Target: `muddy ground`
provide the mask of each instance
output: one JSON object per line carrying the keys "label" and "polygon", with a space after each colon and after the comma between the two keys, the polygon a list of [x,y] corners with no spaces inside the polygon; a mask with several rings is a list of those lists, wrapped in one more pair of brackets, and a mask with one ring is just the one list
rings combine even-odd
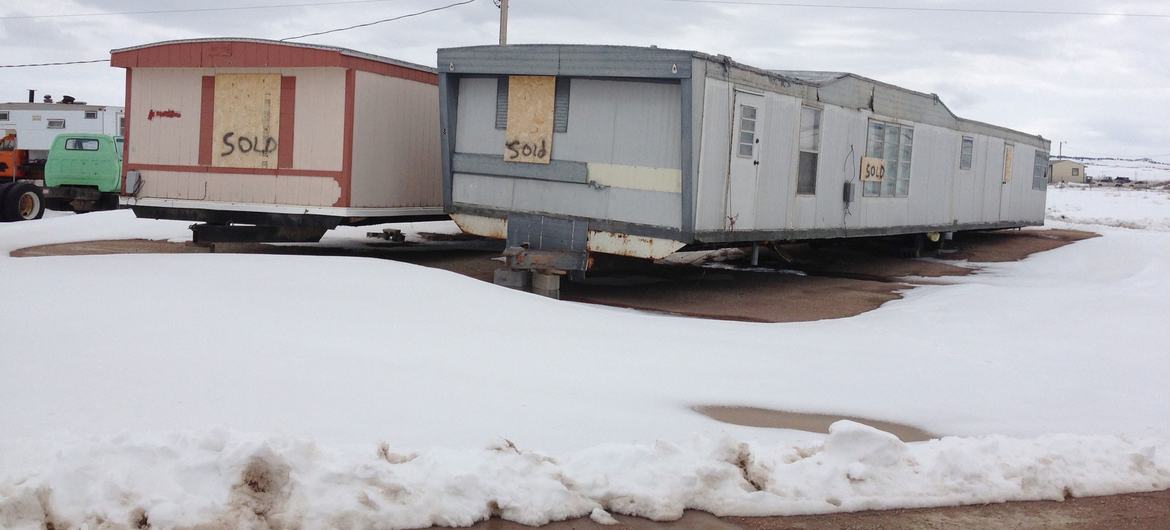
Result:
{"label": "muddy ground", "polygon": [[[876,308],[914,286],[938,282],[941,277],[978,273],[978,263],[1013,261],[1098,235],[1072,230],[1013,230],[960,234],[953,251],[924,259],[907,259],[904,246],[878,241],[852,241],[834,245],[786,245],[779,249],[784,257],[765,249],[759,267],[750,267],[745,250],[724,250],[717,253],[678,255],[668,264],[623,263],[610,272],[562,285],[562,299],[709,318],[766,322],[794,322],[853,316]],[[929,509],[876,511],[818,516],[754,518],[718,518],[702,512],[687,512],[680,521],[660,523],[618,515],[619,526],[603,526],[586,519],[549,524],[549,530],[618,528],[637,529],[925,529],[961,528],[1170,529],[1170,490],[1050,502],[1027,502]],[[140,253],[244,253],[358,256],[394,260],[447,270],[488,282],[502,263],[496,259],[503,247],[497,242],[438,237],[428,245],[397,247],[375,242],[339,247],[312,245],[217,244],[214,249],[190,244],[142,240],[93,241],[40,246],[12,251],[14,257]],[[706,407],[699,411],[719,421],[763,427],[793,428],[822,433],[839,417],[736,407]],[[931,434],[908,425],[885,425],[908,441],[930,438]],[[492,519],[473,527],[483,530],[518,530],[530,527]]]}
{"label": "muddy ground", "polygon": [[[811,516],[744,518],[718,518],[703,512],[689,511],[678,521],[660,523],[631,517],[617,516],[619,525],[604,526],[587,519],[581,519],[554,523],[541,527],[547,530],[762,530],[766,529],[805,530],[849,529],[854,530],[985,530],[1000,529],[1033,530],[1063,529],[1068,530],[1121,530],[1125,529],[1162,530],[1170,529],[1170,490],[1166,491],[1068,499],[1062,502],[1048,501],[1022,502],[925,509],[905,509]],[[523,530],[531,527],[494,519],[472,526],[477,530]]]}
{"label": "muddy ground", "polygon": [[[706,318],[763,322],[796,322],[853,316],[879,307],[917,285],[931,283],[933,278],[971,274],[977,271],[977,262],[1017,261],[1031,254],[1097,236],[1093,233],[1069,230],[1010,230],[994,232],[960,234],[954,251],[929,259],[906,259],[904,246],[888,241],[849,241],[831,246],[787,245],[780,248],[783,258],[769,250],[761,251],[760,266],[750,267],[746,251],[733,249],[711,253],[690,253],[659,264],[631,261],[619,263],[581,282],[562,282],[562,299]],[[494,270],[501,267],[499,242],[455,239],[405,247],[376,243],[338,247],[321,245],[217,244],[213,249],[192,244],[142,240],[95,241],[38,246],[11,252],[16,257],[134,253],[195,253],[200,252],[359,256],[394,260],[443,269],[490,282]]]}

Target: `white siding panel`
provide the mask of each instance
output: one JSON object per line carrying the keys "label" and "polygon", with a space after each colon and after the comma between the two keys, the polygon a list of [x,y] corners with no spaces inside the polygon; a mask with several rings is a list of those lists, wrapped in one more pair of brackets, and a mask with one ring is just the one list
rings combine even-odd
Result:
{"label": "white siding panel", "polygon": [[[748,220],[753,228],[763,230],[784,228],[789,224],[788,213],[798,206],[794,200],[798,159],[798,138],[801,103],[799,99],[791,96],[767,93],[765,97],[764,120],[760,136],[760,162],[756,191],[755,218]],[[799,201],[805,211],[797,214],[806,219],[808,228],[812,226],[815,213],[815,201]]]}
{"label": "white siding panel", "polygon": [[696,229],[701,231],[723,229],[726,212],[726,190],[731,137],[730,128],[732,104],[732,89],[728,82],[707,78],[704,93],[705,106],[702,120],[700,148],[698,153],[699,163],[696,204]]}
{"label": "white siding panel", "polygon": [[411,207],[440,205],[442,200],[437,86],[365,72],[357,72],[355,92],[351,207]]}
{"label": "white siding panel", "polygon": [[[179,68],[134,68],[131,80],[132,113],[129,118],[130,137],[126,159],[128,163],[145,164],[180,165],[192,166],[198,164],[203,70]],[[151,110],[160,111],[173,110],[179,113],[181,117],[148,119]]]}
{"label": "white siding panel", "polygon": [[296,76],[293,167],[297,169],[337,171],[342,171],[343,157],[345,106],[345,70],[338,68],[297,68],[280,70],[283,76]]}

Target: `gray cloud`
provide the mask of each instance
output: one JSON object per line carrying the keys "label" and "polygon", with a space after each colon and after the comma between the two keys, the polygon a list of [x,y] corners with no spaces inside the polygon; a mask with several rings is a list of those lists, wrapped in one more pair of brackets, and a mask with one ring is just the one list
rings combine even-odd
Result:
{"label": "gray cloud", "polygon": [[[727,54],[740,61],[762,67],[850,71],[925,92],[936,92],[957,114],[1069,141],[1065,151],[1089,155],[1137,155],[1170,152],[1170,48],[1170,19],[939,13],[692,4],[652,0],[512,0],[511,43],[558,42],[663,46]],[[34,62],[108,57],[108,49],[169,39],[216,36],[278,38],[389,17],[442,4],[441,0],[395,0],[357,5],[185,14],[168,14],[0,21],[0,41],[6,62]],[[435,48],[494,43],[497,33],[497,11],[489,0],[480,0],[470,5],[397,22],[312,38],[305,41],[342,46],[432,65]],[[26,87],[56,94],[68,93],[95,103],[121,104],[123,73],[106,65],[0,71],[0,100],[24,100]],[[1016,0],[919,0],[898,5],[1113,12],[1170,12],[1163,0],[1104,2],[1088,0],[1033,0],[1024,5]],[[66,0],[51,3],[29,0],[5,0],[6,15],[228,6],[227,0],[209,0],[203,3],[136,0]]]}

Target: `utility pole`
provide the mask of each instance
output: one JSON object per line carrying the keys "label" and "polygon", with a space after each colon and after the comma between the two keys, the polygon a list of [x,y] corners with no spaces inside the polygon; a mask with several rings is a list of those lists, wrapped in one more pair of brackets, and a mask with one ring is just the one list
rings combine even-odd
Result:
{"label": "utility pole", "polygon": [[1069,142],[1065,141],[1060,141],[1058,145],[1058,158],[1063,158],[1062,151],[1063,153],[1063,145]]}
{"label": "utility pole", "polygon": [[508,0],[498,0],[498,6],[500,10],[500,21],[499,45],[507,45],[507,32],[508,10]]}

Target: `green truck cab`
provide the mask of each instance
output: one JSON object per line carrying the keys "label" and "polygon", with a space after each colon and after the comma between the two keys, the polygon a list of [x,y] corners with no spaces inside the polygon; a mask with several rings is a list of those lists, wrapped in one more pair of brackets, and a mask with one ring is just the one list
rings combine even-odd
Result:
{"label": "green truck cab", "polygon": [[88,133],[66,133],[57,136],[50,150],[44,170],[44,193],[45,205],[50,209],[80,212],[118,208],[118,197],[122,184],[123,139],[109,135]]}

